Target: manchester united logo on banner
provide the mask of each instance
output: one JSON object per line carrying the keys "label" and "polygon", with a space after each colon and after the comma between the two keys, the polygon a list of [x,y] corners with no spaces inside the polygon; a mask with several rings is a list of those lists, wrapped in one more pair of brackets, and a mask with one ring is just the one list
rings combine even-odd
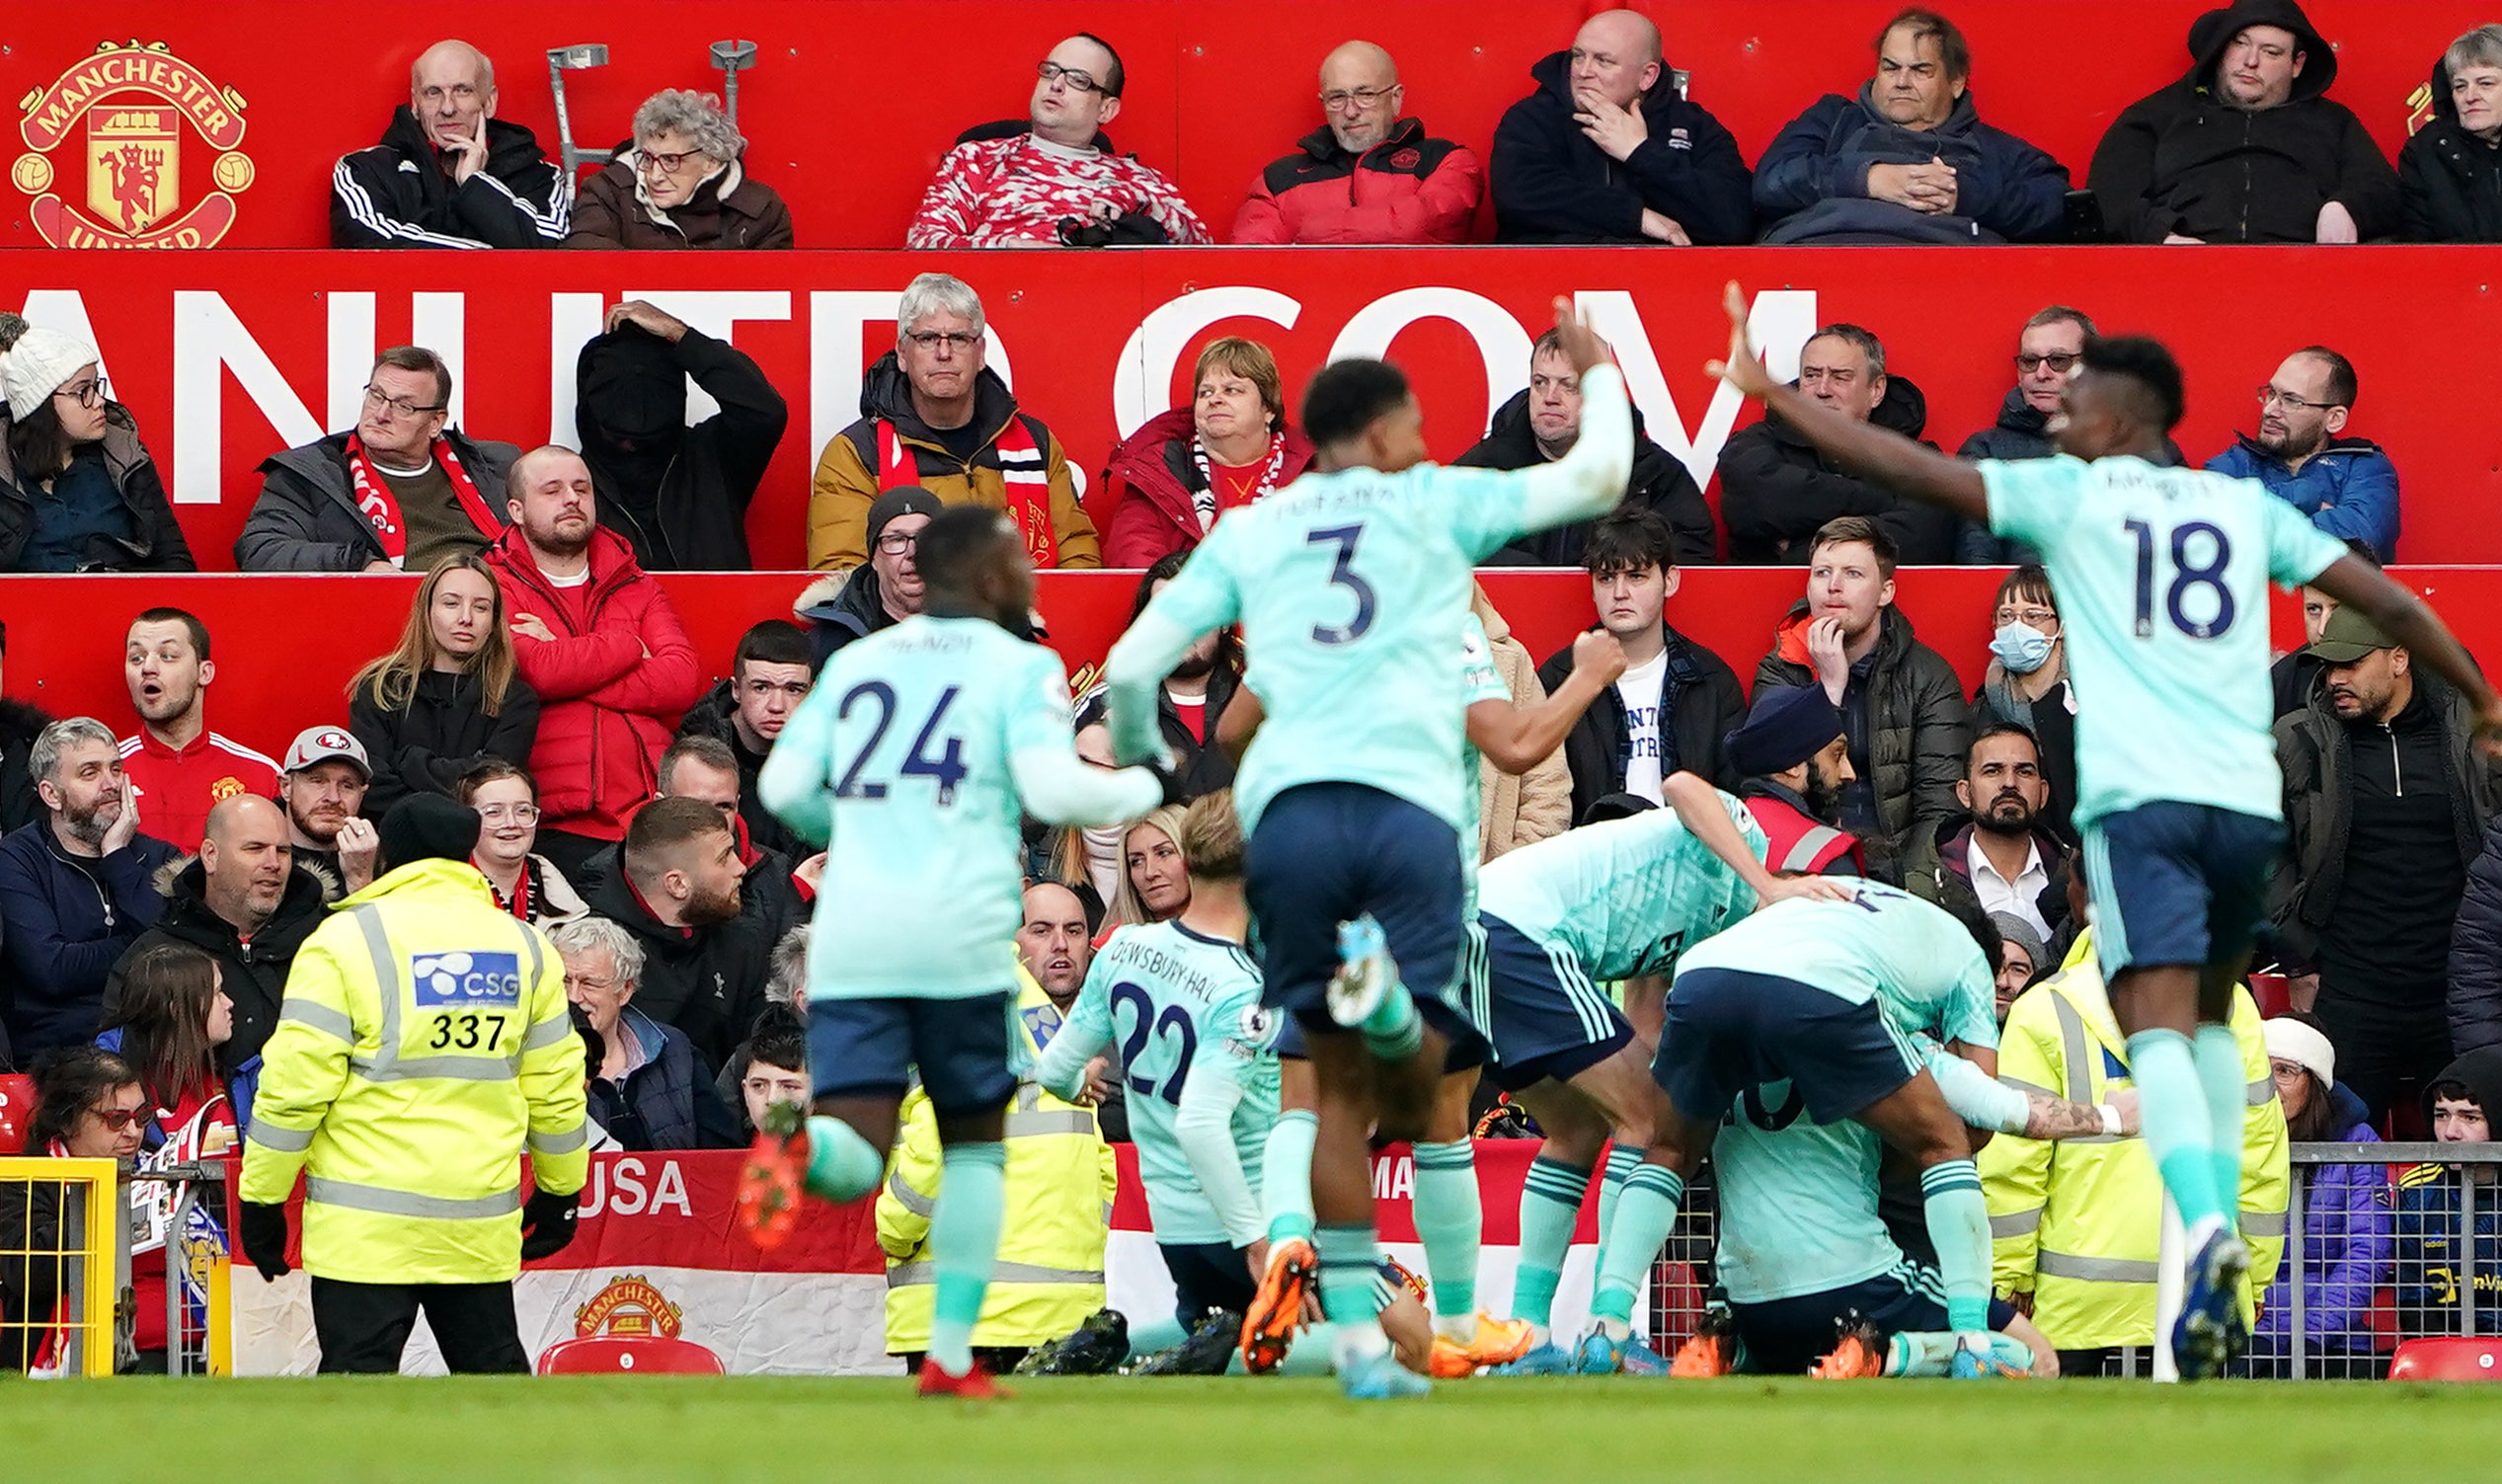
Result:
{"label": "manchester united logo on banner", "polygon": [[[20,101],[22,136],[29,150],[12,165],[11,182],[30,197],[29,217],[47,244],[64,247],[209,247],[220,241],[235,220],[235,195],[253,183],[254,166],[239,149],[245,132],[244,98],[172,54],[165,42],[107,41],[45,88],[34,90]],[[194,203],[184,200],[185,126],[215,154],[206,171],[214,190]],[[86,189],[73,205],[57,188],[65,172],[83,172]],[[83,159],[71,155],[71,144],[83,144]]]}
{"label": "manchester united logo on banner", "polygon": [[599,1293],[575,1311],[578,1337],[607,1336],[624,1338],[678,1337],[681,1323],[681,1308],[672,1302],[643,1275],[623,1275],[610,1282]]}

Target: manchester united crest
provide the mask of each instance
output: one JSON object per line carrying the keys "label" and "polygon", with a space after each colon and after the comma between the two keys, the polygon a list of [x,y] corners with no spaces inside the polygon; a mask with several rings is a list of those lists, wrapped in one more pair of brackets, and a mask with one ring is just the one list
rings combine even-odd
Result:
{"label": "manchester united crest", "polygon": [[[244,98],[172,53],[166,42],[106,41],[49,85],[20,99],[20,132],[28,150],[13,163],[10,180],[28,196],[30,219],[46,242],[57,247],[201,248],[216,245],[235,220],[235,195],[251,186],[255,167],[239,147],[245,134]],[[185,193],[203,173],[212,189],[194,200]],[[205,151],[186,170],[186,148]]]}
{"label": "manchester united crest", "polygon": [[678,1338],[682,1311],[643,1275],[621,1275],[575,1312],[578,1337]]}

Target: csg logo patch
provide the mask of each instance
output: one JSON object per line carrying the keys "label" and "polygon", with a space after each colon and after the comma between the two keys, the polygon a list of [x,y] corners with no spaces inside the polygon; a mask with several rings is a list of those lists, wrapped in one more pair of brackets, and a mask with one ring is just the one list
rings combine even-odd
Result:
{"label": "csg logo patch", "polygon": [[456,951],[411,955],[410,968],[416,1005],[422,1009],[456,1008],[471,1009],[519,1008],[523,996],[519,957],[513,952]]}

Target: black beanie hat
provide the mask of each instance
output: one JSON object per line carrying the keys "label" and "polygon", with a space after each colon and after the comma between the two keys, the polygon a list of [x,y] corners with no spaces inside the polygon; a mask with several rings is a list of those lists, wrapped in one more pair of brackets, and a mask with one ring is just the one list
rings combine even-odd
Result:
{"label": "black beanie hat", "polygon": [[379,869],[389,871],[430,858],[467,862],[473,854],[482,829],[478,813],[437,794],[414,794],[390,808],[379,825]]}

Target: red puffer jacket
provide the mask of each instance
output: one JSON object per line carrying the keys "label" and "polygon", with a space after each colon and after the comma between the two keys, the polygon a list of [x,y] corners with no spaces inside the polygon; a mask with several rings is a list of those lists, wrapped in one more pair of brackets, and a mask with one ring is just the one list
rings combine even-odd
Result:
{"label": "red puffer jacket", "polygon": [[515,524],[485,555],[500,577],[509,620],[535,614],[557,637],[549,642],[515,634],[520,672],[542,700],[540,724],[530,760],[546,826],[599,839],[622,839],[626,818],[656,790],[658,757],[673,738],[677,719],[699,698],[705,679],[693,645],[662,586],[638,566],[626,541],[603,526],[594,529],[589,550],[590,577],[586,620],[577,621],[580,588],[561,593],[541,572]]}

